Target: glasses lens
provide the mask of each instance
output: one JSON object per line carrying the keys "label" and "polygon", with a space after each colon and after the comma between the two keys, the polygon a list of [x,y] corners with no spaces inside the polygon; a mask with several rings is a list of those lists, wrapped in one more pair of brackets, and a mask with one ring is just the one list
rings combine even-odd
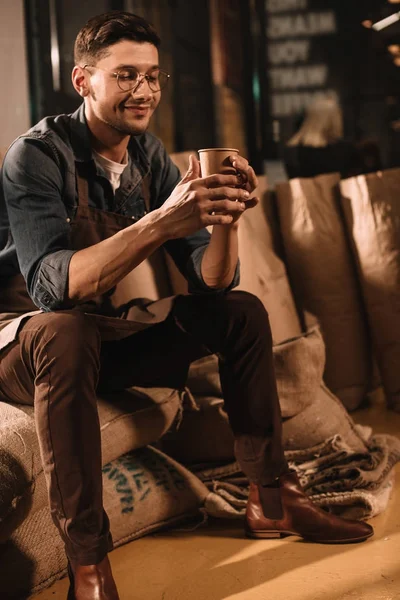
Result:
{"label": "glasses lens", "polygon": [[[118,85],[122,91],[130,91],[137,87],[142,81],[144,77],[134,68],[124,68],[117,72],[117,79]],[[155,92],[159,91],[165,87],[169,79],[169,74],[158,69],[151,72],[147,73],[145,77],[151,90]]]}
{"label": "glasses lens", "polygon": [[155,92],[159,91],[165,87],[169,79],[169,75],[165,71],[157,70],[158,71],[151,72],[147,75],[147,79],[150,89]]}
{"label": "glasses lens", "polygon": [[128,91],[132,89],[138,84],[139,74],[137,70],[133,68],[125,68],[118,71],[117,76],[117,81],[120,89],[124,91]]}

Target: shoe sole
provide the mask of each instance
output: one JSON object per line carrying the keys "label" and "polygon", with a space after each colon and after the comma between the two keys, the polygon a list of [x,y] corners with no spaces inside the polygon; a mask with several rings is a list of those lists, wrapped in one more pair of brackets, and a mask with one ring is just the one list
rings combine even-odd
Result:
{"label": "shoe sole", "polygon": [[302,536],[298,533],[289,531],[273,531],[269,530],[263,531],[257,531],[257,532],[246,529],[245,533],[248,538],[259,539],[278,539],[293,535],[296,536],[301,537],[306,541],[317,543],[326,544],[348,544],[361,542],[373,536],[375,532],[371,532],[369,535],[357,538],[353,538],[344,540],[327,540],[315,539],[311,537]]}

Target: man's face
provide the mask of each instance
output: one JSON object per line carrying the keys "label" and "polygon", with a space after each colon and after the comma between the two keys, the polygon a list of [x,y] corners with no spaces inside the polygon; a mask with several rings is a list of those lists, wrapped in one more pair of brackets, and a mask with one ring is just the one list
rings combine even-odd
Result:
{"label": "man's face", "polygon": [[160,100],[161,92],[154,92],[149,88],[148,81],[144,79],[136,91],[125,91],[121,90],[113,73],[120,71],[124,68],[133,67],[141,74],[147,74],[157,69],[159,57],[157,47],[147,42],[140,43],[125,40],[109,47],[109,54],[96,63],[95,68],[87,67],[89,89],[89,93],[86,97],[86,114],[89,121],[95,119],[105,124],[124,135],[137,135],[143,133],[148,127],[150,119]]}

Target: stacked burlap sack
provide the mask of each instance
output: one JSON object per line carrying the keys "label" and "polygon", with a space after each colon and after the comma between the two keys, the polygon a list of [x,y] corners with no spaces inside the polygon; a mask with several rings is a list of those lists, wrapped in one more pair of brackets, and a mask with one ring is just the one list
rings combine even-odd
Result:
{"label": "stacked burlap sack", "polygon": [[[340,398],[347,409],[352,410],[361,404],[366,394],[381,380],[389,408],[400,411],[400,207],[398,199],[398,191],[400,184],[400,169],[390,169],[385,171],[354,177],[341,181],[338,173],[306,179],[294,179],[276,187],[276,197],[287,265],[297,304],[305,311],[309,311],[318,318],[326,345],[327,357],[324,378],[329,388]],[[378,366],[378,373],[373,358]]]}
{"label": "stacked burlap sack", "polygon": [[364,307],[354,262],[340,210],[339,195],[340,174],[331,174],[305,179],[294,179],[276,186],[276,197],[287,265],[294,294],[301,309],[316,316],[320,325],[326,348],[326,360],[324,379],[327,385],[339,398],[348,410],[353,410],[361,404],[372,385],[372,353]]}
{"label": "stacked burlap sack", "polygon": [[[104,503],[111,520],[111,526],[116,546],[157,529],[182,521],[197,514],[208,492],[202,483],[183,467],[158,451],[147,446],[150,442],[156,442],[171,426],[182,406],[182,392],[166,388],[136,388],[114,396],[98,399],[102,441],[102,456],[104,467]],[[51,520],[44,473],[41,464],[39,449],[31,407],[11,405],[0,403],[1,417],[0,430],[0,598],[22,599],[48,585],[66,573],[66,558],[61,540]]]}
{"label": "stacked burlap sack", "polygon": [[355,257],[375,353],[387,401],[389,406],[400,413],[400,204],[399,200],[400,178],[400,169],[391,169],[380,172],[359,176],[344,180],[340,184],[344,220],[352,242],[352,249]]}
{"label": "stacked burlap sack", "polygon": [[[400,457],[400,440],[390,435],[373,435],[371,429],[356,425],[336,396],[325,387],[322,378],[325,360],[324,343],[317,326],[304,334],[274,346],[274,356],[277,382],[283,417],[283,440],[286,456],[292,467],[296,469],[307,492],[317,504],[346,516],[369,518],[382,512],[387,507],[393,480],[393,468]],[[189,376],[188,386],[194,397],[196,408],[185,411],[179,430],[168,432],[161,442],[163,450],[190,468],[207,486],[214,493],[206,499],[205,507],[210,516],[236,516],[244,514],[248,483],[240,472],[233,453],[233,438],[224,409],[216,356],[193,363]]]}

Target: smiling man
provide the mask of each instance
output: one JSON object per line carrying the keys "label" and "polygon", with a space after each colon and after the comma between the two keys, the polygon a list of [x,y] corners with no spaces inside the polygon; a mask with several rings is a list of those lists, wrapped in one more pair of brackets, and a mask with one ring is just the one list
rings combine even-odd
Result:
{"label": "smiling man", "polygon": [[[112,141],[117,144],[121,139],[121,135],[139,135],[147,130],[151,116],[159,104],[161,97],[160,91],[168,83],[169,75],[158,66],[158,51],[156,46],[149,42],[138,43],[126,40],[115,44],[112,53],[100,53],[97,64],[81,64],[86,59],[93,61],[93,57],[86,54],[84,47],[80,48],[78,42],[76,48],[76,59],[80,64],[74,67],[72,76],[75,87],[79,93],[85,88],[86,75],[84,71],[90,73],[90,85],[88,91],[86,107],[86,119],[97,129],[99,134],[107,137],[112,134]],[[134,54],[135,60],[131,61]]]}
{"label": "smiling man", "polygon": [[[70,580],[69,600],[115,600],[119,598],[107,555],[112,546],[108,518],[103,508],[100,434],[96,398],[97,391],[119,390],[135,385],[183,388],[191,361],[211,353],[218,353],[225,405],[234,435],[236,457],[251,483],[246,522],[247,535],[258,538],[294,534],[315,542],[340,543],[363,541],[373,534],[368,524],[340,519],[315,507],[304,494],[294,473],[288,469],[281,442],[281,416],[274,375],[271,335],[267,313],[258,298],[243,292],[231,291],[238,281],[238,229],[241,215],[258,203],[251,195],[256,185],[255,173],[242,156],[231,159],[237,174],[202,177],[198,161],[191,156],[188,172],[182,180],[160,141],[146,130],[170,76],[159,66],[157,33],[146,20],[126,12],[112,12],[92,18],[77,35],[72,82],[84,102],[74,114],[46,118],[14,142],[7,153],[2,170],[0,205],[0,398],[5,401],[34,404],[36,424],[52,516],[66,547]],[[159,247],[164,247],[188,281],[191,294],[158,301],[137,311],[135,322],[124,320],[112,304],[113,292],[124,277]],[[205,227],[214,225],[211,237]]]}

